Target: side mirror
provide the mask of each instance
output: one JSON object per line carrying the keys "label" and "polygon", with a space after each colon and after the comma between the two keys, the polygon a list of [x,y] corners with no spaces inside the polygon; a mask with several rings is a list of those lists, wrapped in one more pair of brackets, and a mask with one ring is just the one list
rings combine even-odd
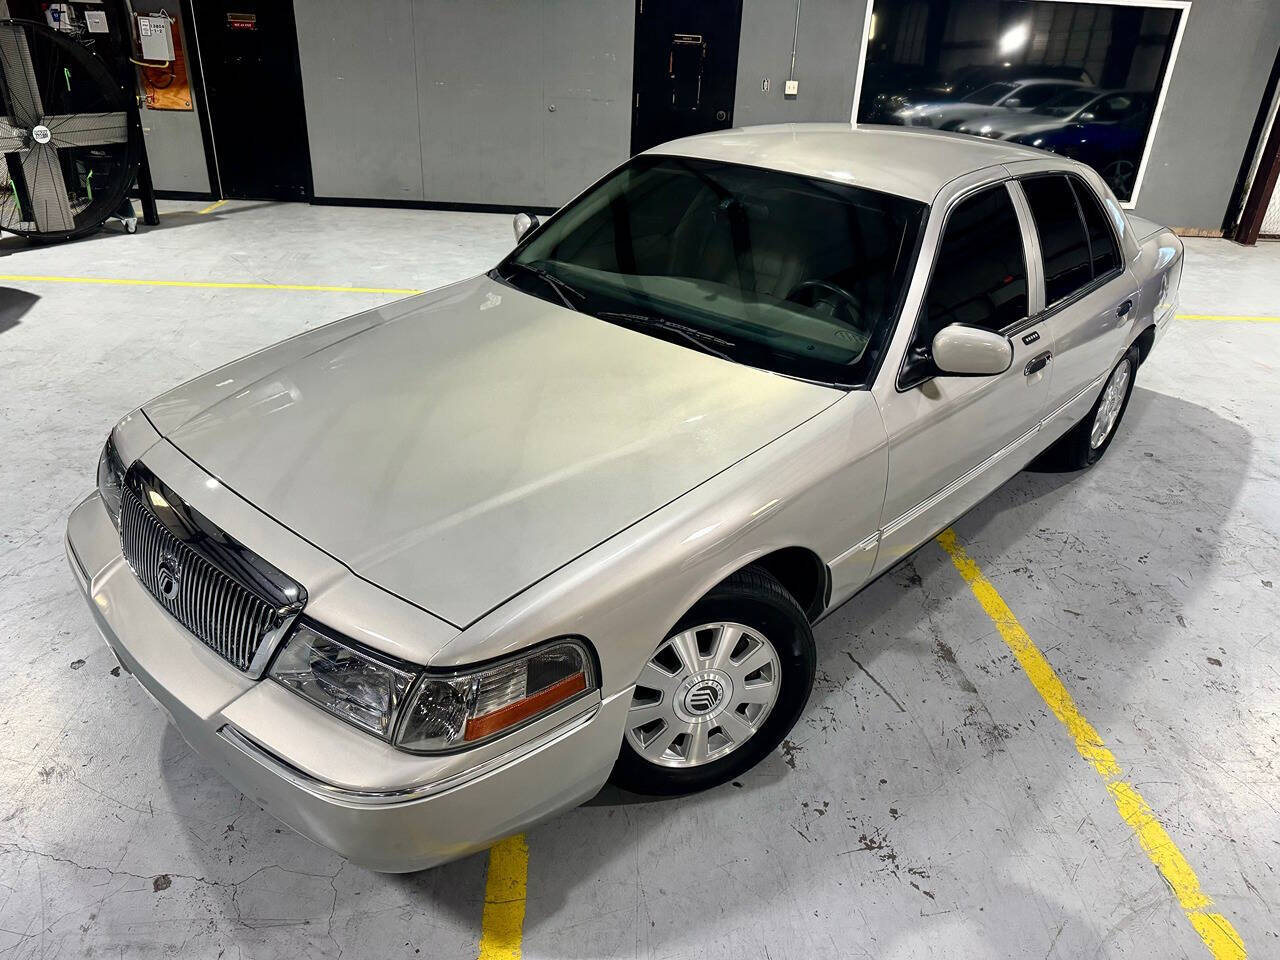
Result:
{"label": "side mirror", "polygon": [[954,322],[938,332],[932,341],[932,355],[935,365],[945,374],[964,376],[991,376],[1003,373],[1011,366],[1013,358],[1013,347],[1008,338],[987,330]]}
{"label": "side mirror", "polygon": [[1085,111],[1078,115],[1078,122],[1083,123],[1092,122],[1096,120],[1096,115],[1090,111]]}
{"label": "side mirror", "polygon": [[513,230],[518,243],[524,236],[540,225],[540,221],[537,216],[521,212],[515,215],[513,219]]}

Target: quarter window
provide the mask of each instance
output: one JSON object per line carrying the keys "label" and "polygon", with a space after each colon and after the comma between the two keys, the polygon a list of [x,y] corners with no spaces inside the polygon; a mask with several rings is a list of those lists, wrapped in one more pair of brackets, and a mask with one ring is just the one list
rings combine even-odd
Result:
{"label": "quarter window", "polygon": [[1022,186],[1032,212],[1038,234],[1045,276],[1045,306],[1051,306],[1067,298],[1091,282],[1094,276],[1085,226],[1072,189],[1065,175],[1036,176],[1022,181]]}
{"label": "quarter window", "polygon": [[1101,206],[1093,190],[1080,181],[1073,178],[1071,183],[1080,205],[1087,231],[1092,263],[1092,277],[1097,278],[1105,275],[1120,267],[1120,257],[1114,236]]}
{"label": "quarter window", "polygon": [[935,333],[952,322],[998,331],[1025,318],[1028,311],[1027,282],[1020,226],[1006,186],[999,183],[959,202],[948,217],[926,297],[901,379],[904,384],[917,382],[931,371],[930,349]]}

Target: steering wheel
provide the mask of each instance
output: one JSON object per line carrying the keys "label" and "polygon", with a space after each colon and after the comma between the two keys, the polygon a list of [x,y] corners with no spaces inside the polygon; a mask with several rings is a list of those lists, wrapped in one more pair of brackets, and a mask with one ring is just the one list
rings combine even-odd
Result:
{"label": "steering wheel", "polygon": [[821,297],[814,295],[819,292],[828,294],[842,302],[826,312],[833,319],[839,320],[863,334],[867,333],[862,326],[862,301],[844,288],[829,281],[817,279],[811,279],[799,283],[789,291],[785,299],[810,305],[815,307],[822,302],[831,302],[830,297]]}

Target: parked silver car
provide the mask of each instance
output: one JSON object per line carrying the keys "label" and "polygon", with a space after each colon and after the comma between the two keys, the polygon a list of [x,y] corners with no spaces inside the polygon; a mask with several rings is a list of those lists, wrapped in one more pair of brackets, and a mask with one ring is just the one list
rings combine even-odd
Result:
{"label": "parked silver car", "polygon": [[522,215],[517,248],[490,273],[316,329],[208,373],[145,404],[114,427],[100,459],[97,490],[70,515],[66,553],[108,645],[198,751],[238,787],[296,830],[375,870],[408,871],[458,857],[591,797],[607,779],[650,794],[702,789],[740,775],[775,748],[804,711],[815,669],[814,624],[1034,459],[1075,470],[1095,462],[1112,443],[1138,368],[1174,314],[1183,245],[1170,231],[1125,214],[1091,168],[1013,144],[896,128],[790,125],[726,131],[670,143],[628,161],[542,224]]}
{"label": "parked silver car", "polygon": [[963,100],[922,102],[900,109],[892,117],[898,124],[947,130],[953,130],[966,122],[996,114],[1015,114],[1032,111],[1067,92],[1077,88],[1087,88],[1086,84],[1078,81],[1048,78],[1026,78],[995,82],[966,95]]}
{"label": "parked silver car", "polygon": [[997,139],[1017,139],[1024,143],[1033,143],[1037,135],[1057,131],[1074,125],[1130,123],[1148,117],[1151,111],[1151,96],[1141,91],[1097,91],[1084,86],[1069,91],[1033,110],[1026,112],[1007,111],[985,115],[966,121],[955,128],[957,132]]}

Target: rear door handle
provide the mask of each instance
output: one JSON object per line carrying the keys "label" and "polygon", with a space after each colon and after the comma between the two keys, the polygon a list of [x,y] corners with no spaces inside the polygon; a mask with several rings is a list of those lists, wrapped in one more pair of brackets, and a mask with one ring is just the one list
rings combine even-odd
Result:
{"label": "rear door handle", "polygon": [[1047,351],[1032,358],[1024,367],[1024,376],[1030,376],[1042,370],[1048,365],[1052,358],[1052,353]]}
{"label": "rear door handle", "polygon": [[1117,316],[1123,318],[1128,314],[1133,305],[1132,299],[1127,299],[1118,307],[1116,312]]}

